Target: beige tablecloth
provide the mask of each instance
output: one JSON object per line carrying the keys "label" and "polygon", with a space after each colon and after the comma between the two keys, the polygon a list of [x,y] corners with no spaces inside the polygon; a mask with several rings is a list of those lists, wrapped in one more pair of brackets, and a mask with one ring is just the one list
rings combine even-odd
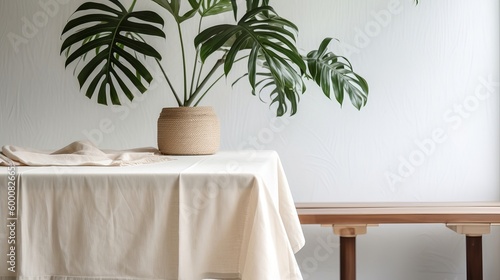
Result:
{"label": "beige tablecloth", "polygon": [[[98,278],[129,279],[181,279],[190,280],[219,278],[228,279],[263,280],[302,279],[294,255],[304,245],[304,238],[287,182],[277,153],[270,151],[249,151],[245,152],[221,152],[212,156],[173,157],[172,161],[147,165],[116,167],[17,167],[19,208],[16,237],[16,273],[11,275],[7,269],[7,226],[2,226],[0,232],[0,278],[15,274],[20,279],[94,279]],[[0,183],[0,217],[2,224],[7,223],[7,184]],[[7,182],[7,167],[0,167],[0,182]]]}

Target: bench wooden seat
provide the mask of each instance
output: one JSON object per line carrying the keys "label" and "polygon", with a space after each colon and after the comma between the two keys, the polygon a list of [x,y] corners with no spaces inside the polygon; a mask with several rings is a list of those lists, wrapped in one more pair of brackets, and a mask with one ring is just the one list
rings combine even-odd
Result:
{"label": "bench wooden seat", "polygon": [[389,224],[439,223],[444,225],[458,233],[466,235],[467,265],[467,280],[482,280],[482,235],[489,233],[491,225],[500,225],[500,202],[469,202],[465,203],[446,202],[442,203],[295,203],[301,224],[312,224],[331,225],[335,234],[340,235],[340,268],[341,280],[354,280],[356,276],[355,253],[355,239],[357,235],[366,234],[368,225]]}

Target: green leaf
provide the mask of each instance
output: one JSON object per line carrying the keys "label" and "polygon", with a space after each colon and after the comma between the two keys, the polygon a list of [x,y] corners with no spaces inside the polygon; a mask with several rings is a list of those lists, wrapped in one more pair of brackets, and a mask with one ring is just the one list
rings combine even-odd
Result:
{"label": "green leaf", "polygon": [[295,25],[277,15],[271,7],[266,6],[254,8],[246,13],[236,25],[226,24],[219,25],[208,28],[199,34],[195,39],[195,45],[200,46],[200,57],[203,61],[209,56],[224,46],[229,46],[224,65],[224,71],[227,76],[240,52],[251,50],[248,59],[248,78],[254,94],[257,86],[264,84],[257,81],[257,70],[260,64],[267,71],[267,75],[263,76],[268,82],[259,90],[270,88],[272,104],[277,103],[277,116],[285,113],[290,106],[292,115],[296,112],[299,96],[305,89],[301,74],[306,72],[307,66],[295,47],[295,36],[297,29]]}
{"label": "green leaf", "polygon": [[231,2],[233,13],[235,21],[237,20],[237,12],[238,10],[237,5],[237,1],[235,0],[230,0]]}
{"label": "green leaf", "polygon": [[180,13],[182,0],[152,0],[156,3],[167,10],[174,18],[176,22],[180,24],[181,23],[186,20],[193,17],[197,12],[200,6],[201,0],[199,1],[193,0],[189,0],[189,4],[191,5],[191,9],[190,9],[182,15]]}
{"label": "green leaf", "polygon": [[233,0],[202,0],[199,8],[199,12],[202,17],[204,17],[221,14],[229,11],[233,11],[234,5],[232,1]]}
{"label": "green leaf", "polygon": [[320,86],[324,94],[329,98],[332,90],[338,103],[342,105],[346,94],[348,95],[354,107],[358,109],[366,105],[369,89],[366,80],[354,72],[348,60],[342,56],[338,56],[331,52],[327,52],[327,47],[332,38],[325,38],[322,42],[317,50],[312,51],[307,54],[307,60],[308,72],[313,80]]}
{"label": "green leaf", "polygon": [[249,82],[253,90],[256,86],[256,76],[257,66],[255,62],[257,61],[259,52],[259,46],[255,45],[252,49],[249,56],[248,61],[248,72]]}
{"label": "green leaf", "polygon": [[[95,54],[80,70],[77,76],[81,88],[88,84],[86,95],[89,99],[97,92],[97,103],[108,105],[108,99],[113,104],[120,104],[120,93],[130,100],[135,96],[127,85],[133,86],[142,93],[147,89],[141,80],[151,83],[153,78],[151,74],[137,56],[137,52],[151,58],[161,59],[161,55],[148,43],[143,41],[141,36],[146,35],[165,38],[165,34],[161,29],[164,23],[163,19],[155,12],[147,11],[129,11],[117,0],[110,0],[105,4],[89,2],[81,5],[72,16],[73,18],[68,22],[63,30],[62,35],[66,37],[61,46],[61,54],[67,49],[68,55],[65,62],[66,66],[77,60],[81,60],[91,53]],[[131,34],[138,34],[132,37]],[[125,65],[122,60],[126,61]]]}
{"label": "green leaf", "polygon": [[247,12],[254,9],[259,8],[257,7],[268,6],[269,4],[269,0],[262,0],[262,2],[259,0],[246,0],[247,6]]}

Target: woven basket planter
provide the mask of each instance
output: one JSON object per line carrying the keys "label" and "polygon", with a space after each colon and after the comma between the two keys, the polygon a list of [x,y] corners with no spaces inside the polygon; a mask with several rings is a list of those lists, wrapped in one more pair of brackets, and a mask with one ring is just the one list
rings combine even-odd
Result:
{"label": "woven basket planter", "polygon": [[157,133],[158,147],[161,153],[171,155],[204,155],[213,154],[218,151],[220,143],[220,128],[219,121],[212,107],[173,107],[171,108],[163,108],[158,120],[158,129]]}

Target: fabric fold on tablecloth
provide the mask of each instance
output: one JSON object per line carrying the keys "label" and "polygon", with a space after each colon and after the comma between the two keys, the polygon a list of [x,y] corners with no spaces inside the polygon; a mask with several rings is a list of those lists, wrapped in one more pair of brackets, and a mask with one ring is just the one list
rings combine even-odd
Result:
{"label": "fabric fold on tablecloth", "polygon": [[30,148],[7,145],[3,146],[0,155],[0,166],[18,165],[39,166],[116,166],[135,165],[164,162],[172,159],[164,156],[155,148],[148,147],[125,150],[101,150],[92,143],[88,141],[76,141],[56,151],[42,151]]}
{"label": "fabric fold on tablecloth", "polygon": [[[18,219],[16,223],[16,271],[13,276],[18,280],[197,280],[205,279],[280,280],[303,280],[294,254],[304,243],[304,237],[288,184],[277,153],[273,151],[221,151],[211,156],[172,156],[173,161],[151,165],[127,166],[118,168],[82,167],[67,168],[63,176],[52,168],[18,167]],[[0,253],[0,280],[9,280],[3,276],[10,276],[7,253]],[[9,228],[4,225],[0,231],[0,252],[7,252]],[[0,181],[8,182],[6,168],[0,168]],[[9,209],[6,195],[0,202],[0,209]],[[0,211],[0,220],[5,221],[10,217],[8,211]],[[0,193],[8,193],[8,185],[0,183]]]}

